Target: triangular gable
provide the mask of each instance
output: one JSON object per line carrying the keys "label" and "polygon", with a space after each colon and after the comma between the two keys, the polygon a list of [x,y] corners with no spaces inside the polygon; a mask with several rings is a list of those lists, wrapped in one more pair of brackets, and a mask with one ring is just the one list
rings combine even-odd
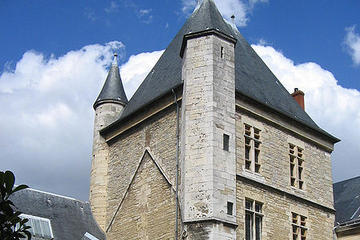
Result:
{"label": "triangular gable", "polygon": [[133,175],[125,192],[122,198],[121,199],[119,204],[110,222],[108,227],[106,228],[106,232],[108,232],[111,227],[112,226],[124,203],[129,193],[130,192],[136,178],[141,171],[143,165],[146,160],[150,159],[150,160],[155,168],[156,168],[158,172],[162,177],[165,181],[169,188],[174,194],[175,190],[173,186],[170,181],[170,179],[162,168],[153,156],[149,148],[146,148]]}

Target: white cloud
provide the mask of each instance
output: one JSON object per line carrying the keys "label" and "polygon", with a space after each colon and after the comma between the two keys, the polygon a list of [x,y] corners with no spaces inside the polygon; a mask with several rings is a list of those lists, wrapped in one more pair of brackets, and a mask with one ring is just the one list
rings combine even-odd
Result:
{"label": "white cloud", "polygon": [[147,52],[141,53],[136,55],[132,55],[126,63],[122,65],[120,71],[126,90],[127,96],[132,96],[135,91],[158,60],[164,51],[162,49],[161,51]]}
{"label": "white cloud", "polygon": [[360,65],[360,34],[357,34],[355,31],[355,26],[350,27],[346,28],[346,32],[347,32],[344,42],[351,57],[355,65]]}
{"label": "white cloud", "polygon": [[249,4],[250,8],[252,8],[256,5],[254,4],[261,3],[266,3],[269,1],[267,0],[249,0]]}
{"label": "white cloud", "polygon": [[153,10],[151,9],[140,9],[139,11],[139,15],[142,16],[149,14],[151,14],[149,13]]}
{"label": "white cloud", "polygon": [[[91,162],[92,134],[94,115],[92,105],[100,91],[108,72],[107,67],[112,61],[114,51],[119,52],[122,59],[125,46],[120,42],[115,41],[102,45],[96,44],[86,46],[78,50],[70,51],[64,55],[57,57],[53,56],[47,57],[41,53],[33,51],[27,51],[17,63],[14,69],[7,67],[0,75],[0,99],[2,106],[0,113],[0,151],[1,168],[14,170],[17,176],[17,183],[27,183],[32,187],[61,194],[71,195],[86,201],[89,187],[89,177]],[[163,51],[155,51],[131,56],[128,61],[120,67],[125,89],[128,97],[131,97],[134,92],[160,57]]]}
{"label": "white cloud", "polygon": [[104,9],[105,12],[108,13],[117,12],[119,8],[119,4],[117,2],[113,1],[111,1],[109,6]]}
{"label": "white cloud", "polygon": [[360,170],[360,165],[358,162],[358,157],[360,153],[360,93],[358,90],[345,88],[340,85],[332,73],[324,69],[316,63],[310,62],[295,65],[293,61],[286,57],[280,52],[269,46],[251,45],[287,89],[291,93],[295,87],[305,91],[305,107],[307,112],[319,126],[340,138],[343,142],[336,144],[333,160],[334,179],[337,180],[359,175]]}
{"label": "white cloud", "polygon": [[[265,3],[269,1],[267,0],[247,0],[249,1],[243,0],[214,0],[219,10],[222,14],[223,16],[226,20],[230,21],[232,15],[236,16],[235,17],[235,24],[240,27],[242,27],[246,26],[249,19],[248,15],[250,14],[256,3]],[[187,14],[196,7],[197,3],[197,0],[182,0],[182,11]]]}
{"label": "white cloud", "polygon": [[46,58],[42,53],[31,51],[26,52],[13,69],[6,68],[0,75],[0,99],[2,106],[0,113],[0,145],[1,151],[0,156],[2,169],[11,169],[15,171],[19,183],[24,182],[33,187],[65,194],[69,194],[85,200],[87,196],[91,158],[91,151],[93,120],[92,104],[96,98],[106,77],[107,72],[106,67],[111,62],[114,50],[122,52],[124,47],[121,42],[111,42],[104,45],[97,44],[85,46],[79,50],[71,51],[60,57],[51,56]]}

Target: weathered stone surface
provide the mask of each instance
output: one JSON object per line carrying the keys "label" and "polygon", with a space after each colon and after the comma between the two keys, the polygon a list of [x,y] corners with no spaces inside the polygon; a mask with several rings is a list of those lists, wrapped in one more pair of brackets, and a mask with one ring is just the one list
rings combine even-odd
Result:
{"label": "weathered stone surface", "polygon": [[131,185],[107,235],[107,239],[111,240],[128,239],[136,240],[153,239],[174,239],[175,215],[175,201],[174,192],[169,184],[161,173],[149,154],[145,153],[144,157]]}
{"label": "weathered stone surface", "polygon": [[[235,231],[226,231],[218,226],[222,221],[236,223],[235,210],[230,214],[226,213],[228,202],[233,203],[235,208],[236,193],[235,134],[235,82],[234,59],[234,44],[224,40],[214,35],[209,35],[187,40],[183,63],[182,74],[184,83],[182,109],[182,134],[181,149],[182,196],[183,216],[185,223],[196,221],[207,221],[211,219],[217,219],[220,223],[214,223],[208,226],[208,239],[235,239]],[[223,134],[229,135],[229,150],[223,150]],[[197,232],[189,232],[189,236],[197,236]]]}
{"label": "weathered stone surface", "polygon": [[147,146],[153,155],[166,173],[172,183],[175,183],[176,147],[176,111],[174,107],[171,107],[166,110],[150,118],[124,134],[117,139],[114,143],[110,145],[109,170],[109,183],[107,187],[108,199],[107,205],[108,203],[107,226],[114,215],[115,211],[118,206],[141,159],[141,158]]}
{"label": "weathered stone surface", "polygon": [[[314,143],[307,140],[296,137],[289,131],[281,129],[266,121],[255,118],[243,112],[242,113],[236,112],[236,135],[237,169],[237,174],[251,178],[266,184],[309,200],[329,208],[333,208],[333,200],[332,177],[330,153],[322,149]],[[256,126],[261,129],[261,148],[260,159],[261,167],[260,174],[255,173],[245,170],[244,163],[245,162],[244,123]],[[289,143],[293,143],[304,148],[304,190],[290,186],[290,171],[289,148]]]}
{"label": "weathered stone surface", "polygon": [[239,180],[237,182],[237,220],[238,224],[237,233],[237,239],[245,239],[245,200],[246,198],[264,203],[262,211],[263,212],[262,239],[265,240],[272,240],[276,239],[283,240],[292,239],[292,211],[307,217],[306,224],[308,228],[307,239],[320,240],[333,240],[333,235],[332,230],[335,217],[334,215],[299,201],[295,201],[277,193],[265,190],[243,181]]}
{"label": "weathered stone surface", "polygon": [[93,214],[96,220],[100,227],[104,230],[106,225],[107,193],[106,189],[108,182],[108,163],[109,149],[104,139],[100,136],[99,131],[113,122],[122,110],[124,105],[113,103],[105,103],[97,107],[95,111],[94,131],[93,140],[93,147],[92,164],[90,182],[90,202]]}

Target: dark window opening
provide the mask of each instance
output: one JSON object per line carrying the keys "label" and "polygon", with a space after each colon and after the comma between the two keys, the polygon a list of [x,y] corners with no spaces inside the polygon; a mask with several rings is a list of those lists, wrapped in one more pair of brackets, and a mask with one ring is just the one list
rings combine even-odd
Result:
{"label": "dark window opening", "polygon": [[223,150],[228,151],[229,151],[229,135],[225,134],[223,134]]}
{"label": "dark window opening", "polygon": [[263,220],[262,208],[263,204],[262,203],[247,199],[245,202],[245,239],[248,240],[261,240],[262,230],[262,218]]}
{"label": "dark window opening", "polygon": [[233,203],[231,202],[227,202],[227,214],[229,215],[233,215]]}

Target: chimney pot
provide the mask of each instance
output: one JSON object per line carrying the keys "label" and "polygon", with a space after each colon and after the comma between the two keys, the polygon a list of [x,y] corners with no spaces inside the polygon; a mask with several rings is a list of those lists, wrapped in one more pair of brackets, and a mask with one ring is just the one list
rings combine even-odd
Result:
{"label": "chimney pot", "polygon": [[294,92],[291,95],[294,99],[300,106],[303,110],[305,110],[304,95],[305,95],[303,91],[299,90],[298,88],[294,88]]}

